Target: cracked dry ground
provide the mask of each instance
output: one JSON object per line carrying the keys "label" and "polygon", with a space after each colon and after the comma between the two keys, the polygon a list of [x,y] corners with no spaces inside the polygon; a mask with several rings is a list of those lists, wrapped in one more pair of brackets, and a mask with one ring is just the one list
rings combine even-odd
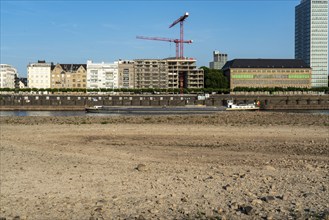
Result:
{"label": "cracked dry ground", "polygon": [[[278,125],[271,122],[264,125],[229,124],[199,123],[183,123],[190,117],[182,118],[182,123],[147,123],[156,119],[136,119],[132,122],[100,123],[104,118],[91,119],[87,124],[74,124],[66,123],[68,118],[46,118],[43,122],[19,124],[15,122],[16,118],[1,119],[1,182],[0,217],[8,219],[84,219],[88,220],[99,219],[329,219],[329,138],[328,117],[314,115],[314,120],[318,121],[319,116],[324,123],[320,125],[301,125],[291,120],[287,113],[287,123]],[[271,114],[264,114],[261,121],[272,121]],[[33,122],[37,118],[29,117],[23,120]],[[234,116],[246,117],[245,112],[241,115],[234,113]]]}

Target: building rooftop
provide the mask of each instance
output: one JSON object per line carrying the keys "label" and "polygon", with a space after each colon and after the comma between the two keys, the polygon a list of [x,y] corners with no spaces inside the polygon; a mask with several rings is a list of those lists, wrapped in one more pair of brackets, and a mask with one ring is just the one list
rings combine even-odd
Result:
{"label": "building rooftop", "polygon": [[[62,68],[63,70],[67,72],[72,72],[70,71],[74,72],[77,71],[80,67],[81,66],[85,69],[87,69],[87,65],[85,64],[59,64]],[[52,65],[51,70],[53,70],[54,69],[56,65]]]}
{"label": "building rooftop", "polygon": [[224,65],[222,69],[235,68],[310,68],[310,66],[306,64],[303,60],[297,59],[236,59],[229,61]]}

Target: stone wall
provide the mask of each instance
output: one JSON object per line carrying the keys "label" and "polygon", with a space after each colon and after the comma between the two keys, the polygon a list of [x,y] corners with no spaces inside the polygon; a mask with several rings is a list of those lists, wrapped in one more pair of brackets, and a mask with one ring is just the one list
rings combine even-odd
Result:
{"label": "stone wall", "polygon": [[175,106],[196,105],[219,106],[225,106],[227,101],[228,100],[233,98],[237,103],[247,103],[254,102],[259,100],[263,109],[314,109],[329,110],[329,95],[216,95],[211,95],[207,98],[194,95],[85,95],[30,95],[1,94],[0,97],[0,110],[79,110],[83,110],[85,106],[101,105],[112,106]]}

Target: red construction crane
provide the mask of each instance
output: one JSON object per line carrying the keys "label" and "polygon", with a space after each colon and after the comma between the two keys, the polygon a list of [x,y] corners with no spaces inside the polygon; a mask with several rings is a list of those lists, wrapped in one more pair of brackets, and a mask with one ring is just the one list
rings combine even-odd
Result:
{"label": "red construction crane", "polygon": [[174,42],[176,45],[176,58],[180,58],[179,48],[179,44],[187,43],[189,44],[193,42],[192,40],[184,40],[182,41],[178,39],[174,39],[158,37],[150,37],[140,36],[136,36],[137,39],[154,40],[170,42]]}
{"label": "red construction crane", "polygon": [[189,14],[187,11],[185,14],[172,23],[169,27],[170,28],[174,26],[178,23],[180,23],[180,58],[184,58],[184,48],[183,44],[184,40],[184,31],[183,24],[185,20],[189,15]]}

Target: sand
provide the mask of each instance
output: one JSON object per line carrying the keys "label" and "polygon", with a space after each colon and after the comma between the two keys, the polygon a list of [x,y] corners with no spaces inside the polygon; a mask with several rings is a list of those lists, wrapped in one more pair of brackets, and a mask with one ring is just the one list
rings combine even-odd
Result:
{"label": "sand", "polygon": [[329,219],[329,115],[323,115],[253,112],[235,112],[198,116],[83,117],[1,117],[0,173],[1,177],[0,219],[110,219]]}

